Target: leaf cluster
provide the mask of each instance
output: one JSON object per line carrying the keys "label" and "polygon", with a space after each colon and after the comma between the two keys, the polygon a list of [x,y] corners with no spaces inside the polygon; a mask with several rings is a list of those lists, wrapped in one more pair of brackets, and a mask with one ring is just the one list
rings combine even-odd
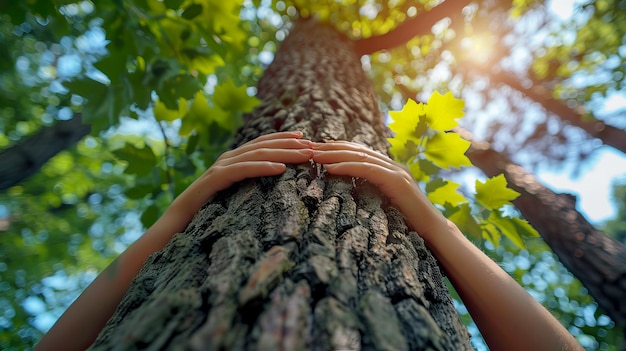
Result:
{"label": "leaf cluster", "polygon": [[391,143],[390,152],[396,161],[407,165],[415,180],[422,184],[430,201],[442,208],[446,216],[457,225],[467,235],[476,239],[484,238],[497,247],[501,236],[504,235],[519,247],[524,247],[523,237],[535,237],[539,235],[526,220],[505,215],[505,208],[512,206],[511,201],[518,197],[519,193],[507,187],[507,182],[503,174],[483,181],[477,180],[475,186],[474,202],[470,203],[468,199],[457,191],[460,184],[444,179],[441,174],[446,171],[472,165],[470,161],[465,155],[471,143],[452,130],[458,126],[458,119],[463,117],[464,102],[453,97],[451,91],[443,95],[435,91],[426,104],[409,100],[400,112],[389,112],[392,120],[389,126],[396,136],[387,140]]}

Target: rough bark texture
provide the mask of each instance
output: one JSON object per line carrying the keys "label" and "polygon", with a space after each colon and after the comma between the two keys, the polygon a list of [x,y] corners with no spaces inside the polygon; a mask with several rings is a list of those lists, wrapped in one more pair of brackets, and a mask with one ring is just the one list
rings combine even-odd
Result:
{"label": "rough bark texture", "polygon": [[513,202],[523,215],[538,231],[566,268],[579,279],[598,303],[619,326],[626,327],[626,247],[616,240],[595,229],[576,209],[576,199],[572,195],[555,193],[538,182],[536,178],[501,154],[483,145],[473,144],[468,156],[474,165],[478,167],[488,176],[504,174],[510,187],[522,194]]}
{"label": "rough bark texture", "polygon": [[[183,234],[176,235],[164,250],[151,256],[92,349],[105,349],[280,350],[470,350],[467,332],[458,319],[437,264],[418,235],[408,230],[399,212],[387,204],[374,187],[363,181],[326,176],[318,166],[306,164],[289,168],[283,176],[245,181],[218,195],[199,212]],[[259,95],[264,103],[245,122],[237,143],[277,130],[302,130],[307,138],[317,140],[340,139],[361,142],[381,151],[386,149],[386,131],[370,85],[350,44],[334,31],[312,22],[301,22],[282,46],[259,85]]]}
{"label": "rough bark texture", "polygon": [[0,156],[0,192],[12,186],[17,184],[34,174],[51,158],[61,151],[70,147],[90,132],[90,126],[82,124],[82,119],[78,113],[72,119],[65,121],[58,121],[52,126],[48,127],[44,127],[38,132],[18,144],[3,151]]}

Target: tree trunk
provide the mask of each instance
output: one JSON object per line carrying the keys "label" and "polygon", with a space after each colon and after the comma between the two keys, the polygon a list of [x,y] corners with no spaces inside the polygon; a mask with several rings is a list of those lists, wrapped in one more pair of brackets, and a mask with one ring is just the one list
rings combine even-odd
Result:
{"label": "tree trunk", "polygon": [[[408,231],[401,214],[381,197],[376,188],[364,181],[328,176],[315,165],[290,166],[281,177],[246,180],[219,194],[200,210],[185,232],[174,237],[164,250],[151,256],[92,349],[116,349],[303,350],[361,349],[366,350],[470,350],[467,332],[458,319],[437,264],[416,233]],[[338,139],[361,142],[381,151],[386,150],[386,130],[369,82],[350,43],[334,30],[310,21],[300,22],[284,43],[259,84],[259,96],[264,103],[247,118],[236,143],[279,130],[302,130],[307,138],[318,140]]]}
{"label": "tree trunk", "polygon": [[43,127],[38,132],[15,145],[5,150],[0,153],[0,191],[3,191],[15,185],[36,173],[50,159],[60,152],[71,147],[90,132],[90,126],[83,124],[80,114],[75,114],[71,119],[64,121],[57,121],[54,125],[47,127]]}
{"label": "tree trunk", "polygon": [[568,194],[557,194],[541,184],[521,167],[492,149],[473,143],[468,156],[474,165],[478,167],[488,176],[504,174],[511,188],[519,192],[520,196],[512,202],[541,235],[567,269],[580,280],[602,309],[620,326],[626,327],[626,247],[616,240],[595,229],[576,209],[574,197]]}

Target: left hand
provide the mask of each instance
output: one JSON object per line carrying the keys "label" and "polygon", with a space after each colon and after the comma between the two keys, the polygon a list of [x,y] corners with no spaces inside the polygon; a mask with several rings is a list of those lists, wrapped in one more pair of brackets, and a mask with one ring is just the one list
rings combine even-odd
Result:
{"label": "left hand", "polygon": [[307,162],[313,157],[312,141],[302,139],[302,132],[279,132],[259,137],[235,149],[223,153],[209,169],[176,198],[168,210],[180,215],[186,220],[190,220],[197,211],[216,193],[229,187],[233,184],[244,179],[265,176],[272,176],[282,174],[286,168],[286,164],[298,164]]}

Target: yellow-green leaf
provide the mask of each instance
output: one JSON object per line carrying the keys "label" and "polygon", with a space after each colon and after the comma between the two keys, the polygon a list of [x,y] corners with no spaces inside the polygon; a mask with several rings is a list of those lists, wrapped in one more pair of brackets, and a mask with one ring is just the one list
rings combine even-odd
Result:
{"label": "yellow-green leaf", "polygon": [[424,154],[426,158],[441,168],[448,169],[452,167],[460,168],[462,166],[471,166],[471,163],[465,154],[470,145],[470,142],[461,138],[457,133],[437,133],[427,141]]}
{"label": "yellow-green leaf", "polygon": [[130,144],[126,143],[124,147],[113,151],[113,154],[118,158],[127,162],[126,172],[139,175],[144,175],[149,173],[155,167],[156,161],[156,157],[153,151],[150,147],[145,145],[141,148],[136,147]]}
{"label": "yellow-green leaf", "polygon": [[413,141],[409,140],[403,140],[399,138],[389,138],[387,139],[390,144],[389,152],[396,161],[402,163],[408,163],[412,158],[416,156],[417,152],[417,145]]}
{"label": "yellow-green leaf", "polygon": [[240,125],[241,119],[239,115],[231,111],[226,111],[222,110],[219,106],[215,106],[214,108],[210,109],[209,116],[211,120],[217,122],[223,129],[230,130],[234,130]]}
{"label": "yellow-green leaf", "polygon": [[535,228],[530,225],[530,223],[524,219],[514,217],[512,218],[511,218],[517,230],[520,234],[521,236],[528,237],[539,237],[540,235],[536,230]]}
{"label": "yellow-green leaf", "polygon": [[420,181],[427,182],[431,179],[430,178],[429,174],[422,169],[422,165],[418,162],[414,162],[409,165],[409,170],[415,180],[419,182]]}
{"label": "yellow-green leaf", "polygon": [[442,96],[441,94],[435,91],[430,97],[426,106],[429,124],[429,127],[434,130],[443,131],[451,130],[458,125],[456,119],[461,118],[464,114],[463,110],[464,106],[464,101],[453,97],[451,91]]}
{"label": "yellow-green leaf", "polygon": [[229,77],[222,83],[215,87],[215,91],[213,96],[213,100],[216,106],[219,106],[222,110],[236,112],[249,112],[261,102],[255,97],[248,96],[245,86],[237,87]]}
{"label": "yellow-green leaf", "polygon": [[484,183],[478,180],[475,182],[476,194],[476,200],[486,208],[490,210],[496,210],[507,204],[510,204],[512,200],[516,199],[519,195],[519,193],[507,187],[507,181],[503,174],[493,177],[487,179]]}
{"label": "yellow-green leaf", "polygon": [[457,183],[449,181],[446,181],[444,185],[439,187],[432,191],[427,194],[428,199],[435,204],[443,205],[446,203],[453,205],[455,205],[468,202],[466,198],[457,192],[457,189],[460,185]]}
{"label": "yellow-green leaf", "polygon": [[482,230],[480,226],[472,214],[469,204],[465,203],[458,206],[453,207],[450,205],[445,206],[446,212],[451,214],[447,215],[448,219],[457,225],[457,226],[465,235],[473,237],[477,239],[481,238],[482,234]]}
{"label": "yellow-green leaf", "polygon": [[494,224],[486,222],[483,222],[481,226],[482,228],[482,234],[483,238],[487,240],[493,244],[496,249],[499,245],[500,233]]}
{"label": "yellow-green leaf", "polygon": [[415,129],[417,128],[420,117],[425,115],[424,104],[415,102],[412,98],[408,100],[401,111],[390,111],[389,114],[392,120],[388,127],[397,134],[402,135],[409,135],[414,134]]}
{"label": "yellow-green leaf", "polygon": [[195,96],[191,105],[187,113],[183,119],[179,133],[182,136],[188,136],[192,131],[197,129],[200,127],[208,125],[209,114],[211,109],[207,102],[206,98],[202,92],[198,92]]}
{"label": "yellow-green leaf", "polygon": [[497,211],[492,211],[486,221],[496,226],[496,227],[502,234],[508,238],[517,246],[524,249],[524,244],[522,239],[514,223],[513,218],[509,217],[504,217]]}
{"label": "yellow-green leaf", "polygon": [[173,121],[183,117],[187,111],[187,107],[186,100],[182,98],[179,98],[178,106],[178,110],[174,110],[168,109],[165,105],[161,100],[157,100],[154,107],[153,112],[156,120],[161,121]]}

